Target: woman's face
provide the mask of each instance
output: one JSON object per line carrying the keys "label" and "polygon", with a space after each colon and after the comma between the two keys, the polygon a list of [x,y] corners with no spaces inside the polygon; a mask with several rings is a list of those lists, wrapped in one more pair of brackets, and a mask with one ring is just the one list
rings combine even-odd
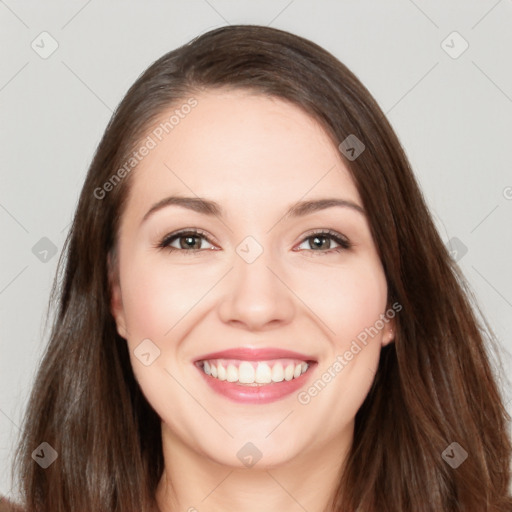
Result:
{"label": "woman's face", "polygon": [[[120,335],[127,340],[133,371],[146,398],[162,420],[164,447],[191,452],[222,464],[243,467],[260,458],[259,466],[277,465],[298,457],[310,457],[350,442],[355,414],[369,391],[378,363],[381,347],[392,340],[392,322],[386,314],[387,284],[358,192],[336,148],[318,124],[298,108],[278,99],[236,91],[208,91],[196,96],[197,106],[185,110],[171,129],[148,132],[147,153],[133,171],[130,194],[120,226],[117,267],[119,280],[113,285],[112,308]],[[310,207],[285,215],[294,204],[324,199],[337,200],[341,204],[324,208]],[[156,125],[167,122],[178,106],[167,111]],[[200,204],[200,200],[215,202],[219,212]],[[167,200],[172,197],[190,198],[189,203]],[[213,354],[218,352],[246,349],[245,353]],[[335,236],[321,234],[329,229]],[[202,234],[186,233],[198,229]]]}

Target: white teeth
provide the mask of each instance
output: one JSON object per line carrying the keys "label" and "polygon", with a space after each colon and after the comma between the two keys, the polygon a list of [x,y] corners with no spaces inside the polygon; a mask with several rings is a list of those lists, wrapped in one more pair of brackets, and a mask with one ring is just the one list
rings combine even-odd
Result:
{"label": "white teeth", "polygon": [[226,380],[227,377],[226,370],[223,366],[219,364],[217,367],[218,373],[217,378],[222,381]]}
{"label": "white teeth", "polygon": [[255,374],[255,382],[258,383],[269,384],[272,380],[272,373],[270,367],[267,363],[258,363]]}
{"label": "white teeth", "polygon": [[294,366],[291,362],[286,368],[284,372],[284,377],[286,381],[291,381],[294,376],[295,364]]}
{"label": "white teeth", "polygon": [[300,376],[307,371],[309,365],[305,361],[297,364],[290,362],[284,367],[281,362],[276,362],[272,367],[266,362],[259,362],[255,363],[246,361],[241,361],[238,367],[231,363],[227,364],[227,368],[219,361],[204,361],[202,368],[205,373],[222,381],[235,382],[248,385],[267,384],[274,382],[278,383],[284,380],[289,381]]}
{"label": "white teeth", "polygon": [[238,370],[234,365],[230,364],[229,364],[227,368],[227,370],[226,377],[228,382],[234,382],[238,381]]}
{"label": "white teeth", "polygon": [[272,381],[275,382],[280,382],[284,380],[284,372],[283,367],[281,363],[277,363],[273,366],[272,373]]}
{"label": "white teeth", "polygon": [[253,367],[250,363],[246,362],[241,362],[238,369],[238,381],[241,383],[254,383],[255,379],[255,371]]}

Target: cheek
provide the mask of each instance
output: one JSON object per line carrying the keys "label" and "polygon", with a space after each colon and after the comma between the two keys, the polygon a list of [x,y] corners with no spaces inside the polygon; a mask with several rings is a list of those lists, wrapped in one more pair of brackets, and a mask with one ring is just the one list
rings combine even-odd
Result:
{"label": "cheek", "polygon": [[[383,270],[378,259],[361,257],[339,267],[317,265],[303,268],[295,273],[290,273],[287,278],[293,291],[298,295],[305,306],[323,327],[330,338],[334,337],[342,342],[355,336],[374,323],[385,309],[387,296],[387,287]],[[150,262],[143,255],[126,262],[121,271],[121,281],[123,285],[123,301],[129,336],[133,339],[140,338],[161,339],[204,298],[205,294],[219,281],[219,270],[215,265],[169,266],[161,259]]]}
{"label": "cheek", "polygon": [[[339,291],[336,295],[336,300],[338,304],[338,317],[333,313],[332,320],[335,332],[334,343],[337,357],[328,363],[336,376],[337,384],[332,387],[332,393],[337,387],[337,394],[332,396],[333,402],[343,398],[345,411],[350,410],[354,414],[360,406],[367,394],[373,380],[374,374],[377,369],[381,347],[382,334],[375,326],[382,326],[381,322],[377,322],[386,309],[387,299],[387,284],[384,272],[379,260],[373,259],[366,261],[361,261],[361,265],[353,268],[351,272],[341,276],[337,282]],[[332,368],[335,360],[338,364]]]}
{"label": "cheek", "polygon": [[176,267],[173,269],[161,262],[155,264],[141,258],[127,264],[121,277],[123,285],[123,301],[128,331],[131,338],[138,338],[163,339],[169,332],[198,302],[211,285],[205,284],[204,275],[200,273]]}
{"label": "cheek", "polygon": [[343,344],[355,337],[366,328],[374,325],[379,316],[385,311],[387,299],[387,285],[385,276],[380,262],[372,258],[361,258],[334,269],[333,267],[321,269],[315,277],[302,275],[300,279],[302,283],[300,295],[306,304],[322,321],[323,328],[330,339],[335,339],[338,343]]}
{"label": "cheek", "polygon": [[330,418],[324,422],[321,437],[327,440],[338,434],[341,429],[352,421],[371,388],[378,365],[381,348],[380,342],[382,334],[374,329],[371,336],[367,334],[385,312],[387,300],[387,282],[380,262],[374,258],[366,260],[362,259],[352,265],[337,269],[321,282],[328,283],[316,303],[310,306],[323,321],[324,329],[331,346],[326,350],[315,379],[299,393],[298,400],[310,417]]}

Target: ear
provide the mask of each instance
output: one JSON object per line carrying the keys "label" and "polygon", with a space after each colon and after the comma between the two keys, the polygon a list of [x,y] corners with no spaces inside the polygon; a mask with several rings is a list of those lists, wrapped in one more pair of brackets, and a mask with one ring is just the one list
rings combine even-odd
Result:
{"label": "ear", "polygon": [[127,339],[127,334],[126,323],[123,304],[118,270],[116,261],[117,257],[113,257],[109,252],[107,261],[110,291],[110,310],[115,320],[118,333],[122,338]]}
{"label": "ear", "polygon": [[385,346],[394,341],[395,337],[396,330],[395,327],[396,327],[394,318],[389,318],[387,322],[385,322],[385,325],[382,332],[382,343],[381,341],[382,346]]}

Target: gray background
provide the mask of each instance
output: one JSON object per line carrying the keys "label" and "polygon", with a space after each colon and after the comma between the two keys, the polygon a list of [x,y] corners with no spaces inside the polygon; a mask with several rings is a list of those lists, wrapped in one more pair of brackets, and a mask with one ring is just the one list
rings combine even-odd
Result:
{"label": "gray background", "polygon": [[[0,0],[0,142],[1,146],[0,221],[2,244],[0,267],[0,494],[10,494],[11,484],[9,469],[12,451],[34,374],[48,336],[43,330],[51,282],[88,165],[113,109],[139,74],[158,57],[210,29],[227,24],[256,23],[287,30],[310,39],[329,50],[356,73],[381,105],[404,145],[443,239],[458,251],[456,258],[502,345],[506,372],[510,374],[511,358],[504,353],[512,348],[512,278],[510,267],[512,248],[512,176],[509,152],[512,129],[512,0],[447,1],[323,1],[287,0],[254,2],[221,0],[103,2],[99,0],[54,2]],[[511,392],[506,390],[508,409],[512,412]],[[55,52],[47,56],[52,44],[59,44]]]}

